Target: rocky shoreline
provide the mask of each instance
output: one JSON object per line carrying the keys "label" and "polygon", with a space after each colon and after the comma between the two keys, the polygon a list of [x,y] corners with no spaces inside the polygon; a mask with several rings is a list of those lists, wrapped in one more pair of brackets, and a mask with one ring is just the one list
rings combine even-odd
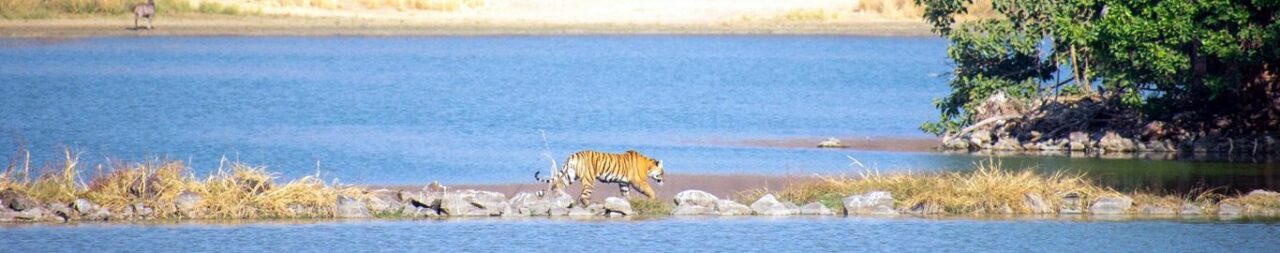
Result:
{"label": "rocky shoreline", "polygon": [[[1144,119],[1139,112],[1106,106],[1099,97],[1060,98],[1028,102],[1012,98],[1001,92],[986,99],[974,114],[975,122],[956,132],[944,134],[940,148],[946,150],[1107,154],[1112,153],[1159,153],[1192,154],[1218,153],[1249,156],[1268,155],[1280,155],[1280,133],[1236,133],[1210,126]],[[1218,124],[1223,126],[1230,125],[1230,120],[1223,119]]]}
{"label": "rocky shoreline", "polygon": [[[645,216],[938,216],[966,214],[949,212],[940,206],[921,204],[910,206],[898,205],[893,195],[886,191],[871,191],[845,196],[834,208],[817,201],[801,205],[779,199],[772,194],[767,194],[748,205],[729,199],[723,199],[701,190],[687,190],[674,195],[674,206],[657,214],[647,214],[633,207],[631,201],[615,197],[606,198],[603,202],[584,207],[573,205],[573,198],[565,195],[541,196],[523,191],[508,199],[504,193],[472,190],[452,191],[398,191],[379,189],[362,196],[338,196],[333,210],[310,209],[299,205],[289,207],[296,218],[420,218],[491,217],[574,217],[579,218]],[[1238,197],[1241,201],[1226,200],[1213,204],[1187,202],[1174,206],[1135,204],[1134,197],[1121,194],[1087,199],[1076,194],[1048,197],[1035,194],[1024,194],[1022,199],[1028,211],[1016,211],[1008,206],[968,214],[1121,218],[1189,218],[1193,217],[1230,219],[1241,218],[1280,218],[1280,193],[1263,190],[1256,190]],[[185,192],[176,199],[171,208],[165,208],[134,204],[118,210],[107,209],[82,198],[69,203],[42,203],[15,191],[7,190],[0,193],[0,222],[77,222],[96,221],[195,220],[218,219],[207,215],[201,204],[203,197],[193,192]]]}

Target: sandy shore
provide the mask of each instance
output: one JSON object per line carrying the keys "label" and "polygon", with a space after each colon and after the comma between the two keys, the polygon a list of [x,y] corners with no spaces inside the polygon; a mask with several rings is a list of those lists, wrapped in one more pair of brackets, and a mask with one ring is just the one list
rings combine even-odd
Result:
{"label": "sandy shore", "polygon": [[[881,138],[857,137],[837,137],[845,147],[843,149],[878,151],[909,152],[932,152],[937,151],[942,142],[935,138],[903,138],[899,137]],[[714,139],[696,142],[702,144],[725,146],[741,146],[783,148],[816,148],[817,144],[827,139],[825,138],[790,138],[788,139],[761,139],[727,140]]]}
{"label": "sandy shore", "polygon": [[[702,190],[723,198],[733,198],[739,193],[745,191],[766,188],[775,190],[780,189],[791,183],[804,182],[821,179],[811,175],[761,175],[739,174],[670,174],[666,176],[667,181],[661,186],[653,185],[660,199],[671,199],[678,192],[691,189]],[[534,192],[545,188],[545,184],[535,183],[531,175],[530,183],[453,185],[445,184],[450,189],[470,189],[499,192],[512,196],[519,192]],[[619,196],[618,186],[614,184],[605,184],[597,183],[592,198],[599,201],[611,196]],[[370,185],[366,188],[418,191],[422,189],[422,185]],[[575,184],[566,192],[575,197],[580,193],[580,184]],[[633,196],[639,193],[633,191]]]}

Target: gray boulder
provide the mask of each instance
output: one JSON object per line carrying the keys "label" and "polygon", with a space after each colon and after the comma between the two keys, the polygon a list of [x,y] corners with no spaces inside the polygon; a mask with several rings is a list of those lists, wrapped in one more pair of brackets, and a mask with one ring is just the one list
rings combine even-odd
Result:
{"label": "gray boulder", "polygon": [[112,213],[106,208],[98,208],[94,211],[84,216],[83,219],[87,220],[96,221],[104,221],[108,220],[112,217]]}
{"label": "gray boulder", "polygon": [[678,206],[685,206],[714,207],[719,198],[707,192],[698,190],[685,190],[675,195],[674,200]]}
{"label": "gray boulder", "polygon": [[126,206],[125,211],[122,213],[132,218],[146,219],[151,218],[154,213],[153,209],[144,205],[140,203],[135,204]]}
{"label": "gray boulder", "polygon": [[1138,212],[1143,215],[1154,216],[1162,216],[1173,215],[1177,214],[1175,210],[1170,208],[1153,205],[1144,204],[1138,207]]}
{"label": "gray boulder", "polygon": [[1219,207],[1218,215],[1223,216],[1237,216],[1243,214],[1243,209],[1239,206],[1234,204],[1228,203],[1221,203]]}
{"label": "gray boulder", "polygon": [[606,215],[609,215],[615,213],[623,215],[633,215],[634,213],[630,203],[625,199],[614,197],[610,197],[605,199],[604,206],[603,206],[606,211]]}
{"label": "gray boulder", "polygon": [[834,212],[829,208],[822,204],[818,202],[813,202],[800,207],[799,213],[802,215],[834,215]]}
{"label": "gray boulder", "polygon": [[371,191],[371,197],[368,202],[368,209],[373,212],[391,212],[399,210],[403,210],[404,205],[401,199],[400,192],[386,189],[379,189],[377,190]]}
{"label": "gray boulder", "polygon": [[90,214],[93,212],[94,206],[89,200],[81,198],[82,199],[77,199],[72,203],[72,207],[78,214],[83,215]]}
{"label": "gray boulder", "polygon": [[715,207],[707,207],[696,205],[678,205],[672,210],[671,215],[680,216],[712,215],[717,214]]}
{"label": "gray boulder", "polygon": [[550,204],[552,208],[560,207],[565,208],[572,206],[576,202],[573,198],[567,195],[563,194],[558,194],[550,199]]}
{"label": "gray boulder", "polygon": [[1188,216],[1194,216],[1199,215],[1202,213],[1202,209],[1198,206],[1194,204],[1190,203],[1184,203],[1178,213],[1181,215]]}
{"label": "gray boulder", "polygon": [[753,210],[749,207],[731,200],[720,200],[716,202],[715,211],[720,215],[728,216],[739,215],[749,215],[753,213]]}
{"label": "gray boulder", "polygon": [[197,193],[188,191],[184,191],[176,198],[175,202],[175,206],[178,212],[183,215],[189,217],[197,215],[198,211],[197,210],[199,204],[202,200],[202,196]]}
{"label": "gray boulder", "polygon": [[1028,208],[1030,213],[1035,214],[1046,214],[1053,213],[1053,208],[1040,194],[1036,193],[1025,193],[1024,196],[1024,203]]}
{"label": "gray boulder", "polygon": [[473,214],[472,209],[476,208],[463,196],[459,194],[444,194],[444,196],[440,199],[439,210],[450,216],[464,216]]}
{"label": "gray boulder", "polygon": [[1257,189],[1252,191],[1251,191],[1245,196],[1252,197],[1267,197],[1280,199],[1280,193],[1275,192],[1262,189]]}
{"label": "gray boulder", "polygon": [[817,147],[822,148],[841,148],[846,146],[840,141],[842,140],[832,137],[824,141],[820,142],[817,146]]}
{"label": "gray boulder", "polygon": [[1117,215],[1126,214],[1128,210],[1132,206],[1133,200],[1127,196],[1117,195],[1102,196],[1092,205],[1090,207],[1090,213],[1100,215]]}
{"label": "gray boulder", "polygon": [[924,215],[941,214],[946,212],[940,205],[928,202],[920,202],[913,206],[908,210],[911,213],[920,215]]}
{"label": "gray boulder", "polygon": [[40,207],[39,206],[38,202],[24,194],[12,189],[8,189],[0,192],[0,202],[4,203],[5,206],[14,211],[24,211],[28,209]]}
{"label": "gray boulder", "polygon": [[794,209],[789,207],[781,202],[778,201],[775,196],[771,194],[768,194],[763,196],[758,200],[750,205],[750,208],[758,215],[764,215],[781,216],[794,214]]}
{"label": "gray boulder", "polygon": [[339,218],[364,218],[369,217],[369,211],[364,202],[358,200],[347,196],[341,195],[337,197],[337,201],[335,213],[335,216]]}
{"label": "gray boulder", "polygon": [[568,207],[553,207],[548,211],[548,215],[553,216],[565,216],[569,214],[570,212],[570,208]]}
{"label": "gray boulder", "polygon": [[893,208],[894,200],[891,193],[883,191],[876,191],[863,194],[857,194],[846,197],[842,200],[847,215],[853,215],[857,214],[868,215],[894,215],[899,213]]}
{"label": "gray boulder", "polygon": [[64,221],[70,220],[73,216],[72,208],[68,205],[63,203],[49,203],[48,208],[49,214],[57,217]]}
{"label": "gray boulder", "polygon": [[505,209],[509,209],[509,202],[507,202],[505,194],[495,192],[481,191],[469,191],[461,193],[470,204],[483,212],[473,212],[479,215],[488,215],[492,216],[501,215]]}
{"label": "gray boulder", "polygon": [[45,216],[47,212],[44,208],[38,207],[30,207],[32,208],[27,208],[21,211],[14,212],[10,213],[14,216],[11,217],[16,220],[29,221],[37,221],[44,220]]}
{"label": "gray boulder", "polygon": [[1059,208],[1059,214],[1083,214],[1083,203],[1082,199],[1079,194],[1075,193],[1068,193],[1063,195],[1060,201],[1061,205]]}
{"label": "gray boulder", "polygon": [[599,215],[586,208],[580,207],[571,207],[567,215],[571,217],[587,217],[596,216]]}

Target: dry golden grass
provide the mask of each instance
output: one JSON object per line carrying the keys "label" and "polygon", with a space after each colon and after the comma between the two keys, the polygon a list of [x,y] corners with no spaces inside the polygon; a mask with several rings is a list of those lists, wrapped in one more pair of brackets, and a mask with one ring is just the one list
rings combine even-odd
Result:
{"label": "dry golden grass", "polygon": [[200,180],[188,173],[188,168],[183,162],[158,160],[136,164],[118,164],[104,172],[99,165],[99,173],[85,185],[80,178],[81,168],[75,155],[68,152],[64,162],[55,170],[48,170],[32,181],[29,171],[29,158],[20,163],[14,161],[0,176],[0,190],[14,189],[44,203],[69,203],[78,198],[84,198],[114,212],[119,212],[132,205],[140,204],[154,209],[156,218],[173,218],[177,216],[176,200],[184,191],[198,193],[203,199],[197,204],[204,218],[268,218],[329,217],[333,216],[338,195],[344,195],[364,201],[370,197],[366,189],[325,183],[316,176],[307,176],[277,186],[274,176],[261,167],[255,167],[235,162],[225,162],[223,168]]}
{"label": "dry golden grass", "polygon": [[791,10],[780,16],[779,19],[789,21],[812,22],[820,22],[841,19],[841,13],[836,11],[831,11],[823,9],[800,9],[798,10]]}
{"label": "dry golden grass", "polygon": [[664,201],[656,199],[640,198],[631,198],[629,201],[634,211],[639,215],[669,215],[675,206],[669,201]]}
{"label": "dry golden grass", "polygon": [[[1063,173],[1044,175],[1029,170],[1015,171],[1000,168],[999,164],[987,163],[978,165],[974,171],[963,172],[882,174],[874,171],[865,172],[858,178],[827,178],[819,181],[789,185],[775,193],[780,199],[800,203],[817,201],[835,209],[841,208],[841,199],[852,194],[873,191],[888,191],[894,195],[898,207],[909,207],[925,204],[937,206],[949,213],[974,213],[991,212],[1007,207],[1016,213],[1028,213],[1032,210],[1024,202],[1026,194],[1038,194],[1057,207],[1057,196],[1072,193],[1078,194],[1086,202],[1105,194],[1119,194],[1113,190],[1093,184],[1082,174],[1070,175]],[[765,194],[762,189],[740,194],[739,200],[748,201]]]}

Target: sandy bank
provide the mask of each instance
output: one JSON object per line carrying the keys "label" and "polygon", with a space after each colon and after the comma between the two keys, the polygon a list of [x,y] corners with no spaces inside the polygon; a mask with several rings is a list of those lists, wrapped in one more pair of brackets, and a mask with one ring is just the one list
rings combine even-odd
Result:
{"label": "sandy bank", "polygon": [[[941,144],[941,140],[934,138],[904,138],[900,137],[888,138],[848,137],[837,137],[845,147],[839,149],[846,149],[876,151],[913,152],[927,152],[936,151]],[[739,146],[785,148],[816,148],[818,144],[827,138],[789,138],[787,139],[755,139],[733,140],[721,140],[715,139],[698,141],[695,143],[724,146]]]}

